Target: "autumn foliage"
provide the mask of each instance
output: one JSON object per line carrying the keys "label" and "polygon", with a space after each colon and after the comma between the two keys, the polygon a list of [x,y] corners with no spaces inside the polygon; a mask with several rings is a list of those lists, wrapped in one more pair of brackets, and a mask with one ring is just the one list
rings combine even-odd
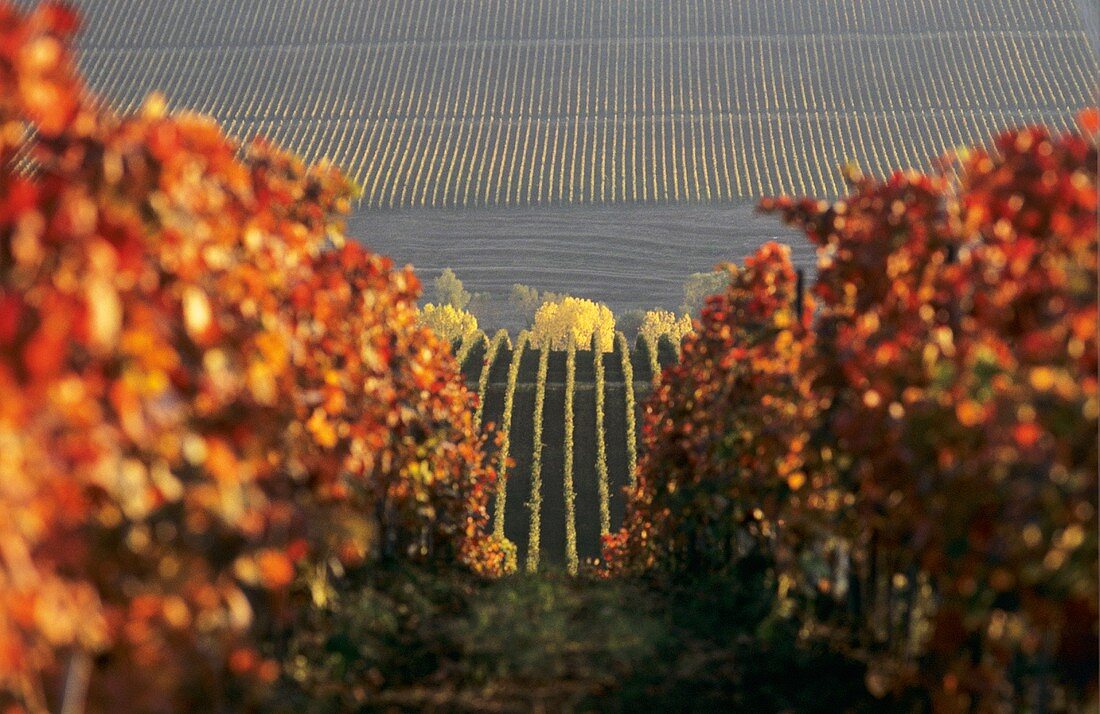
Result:
{"label": "autumn foliage", "polygon": [[531,332],[532,344],[538,348],[548,344],[551,349],[564,350],[571,341],[579,349],[587,349],[594,344],[603,352],[610,352],[613,348],[615,325],[614,315],[606,305],[585,299],[566,296],[556,300],[544,302],[536,311]]}
{"label": "autumn foliage", "polygon": [[336,574],[378,556],[463,563],[482,573],[500,572],[505,554],[484,532],[487,502],[495,481],[472,421],[471,400],[444,343],[417,322],[417,279],[340,236],[352,186],[329,166],[308,168],[260,140],[241,148],[207,118],[165,115],[162,101],[151,97],[139,116],[115,116],[84,91],[69,48],[78,21],[70,11],[48,4],[25,16],[0,2],[0,702],[35,711],[88,704],[97,709],[160,710],[200,704],[227,707],[240,692],[228,679],[272,681],[280,670],[256,648],[256,633],[284,618],[288,588],[303,568]]}
{"label": "autumn foliage", "polygon": [[768,245],[732,275],[730,289],[707,302],[698,331],[684,340],[682,364],[669,371],[648,409],[643,457],[624,530],[605,542],[610,572],[720,570],[756,552],[773,559],[780,600],[803,597],[804,632],[831,635],[862,654],[869,664],[868,684],[877,695],[920,684],[940,711],[995,708],[1053,696],[1079,701],[1096,696],[1097,608],[1097,155],[1095,125],[1086,117],[1084,132],[1055,136],[1039,127],[1005,133],[986,148],[959,153],[942,174],[900,173],[882,182],[851,173],[851,195],[835,203],[779,198],[762,205],[802,229],[818,248],[818,277],[801,315],[795,315],[791,267],[779,249]]}
{"label": "autumn foliage", "polygon": [[678,346],[685,335],[692,330],[692,319],[687,313],[679,316],[672,312],[665,310],[650,310],[645,313],[638,331],[640,335],[644,335],[653,345],[658,344],[661,338],[667,336],[673,344]]}
{"label": "autumn foliage", "polygon": [[770,242],[748,260],[744,269],[729,268],[730,284],[724,293],[709,298],[697,329],[684,338],[680,362],[666,369],[646,411],[637,484],[631,494],[625,527],[606,541],[605,558],[613,573],[655,569],[672,572],[720,568],[734,556],[741,534],[762,538],[770,535],[788,481],[798,487],[805,479],[800,448],[807,442],[805,422],[799,412],[807,401],[800,378],[800,366],[810,339],[808,306],[801,315],[794,314],[796,277],[787,248]]}
{"label": "autumn foliage", "polygon": [[449,304],[436,305],[429,303],[423,307],[420,313],[420,322],[431,329],[437,335],[450,343],[454,342],[478,331],[478,323],[476,318],[473,314]]}

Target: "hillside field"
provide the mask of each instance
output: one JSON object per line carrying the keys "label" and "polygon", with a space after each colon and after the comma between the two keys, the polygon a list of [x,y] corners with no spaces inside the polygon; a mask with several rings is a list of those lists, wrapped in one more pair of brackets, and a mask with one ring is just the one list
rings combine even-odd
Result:
{"label": "hillside field", "polygon": [[205,112],[241,139],[261,134],[312,161],[329,157],[364,189],[350,222],[350,234],[429,279],[448,267],[501,303],[514,282],[596,299],[619,311],[675,307],[684,278],[724,260],[740,260],[770,239],[793,245],[798,266],[812,267],[811,251],[800,237],[751,211],[759,197],[784,193],[837,198],[844,190],[840,167],[853,161],[875,176],[906,167],[925,168],[948,148],[979,143],[1003,129],[1031,122],[1064,129],[1077,111],[1093,102],[1100,65],[1076,0],[467,0],[157,0],[74,0],[86,15],[78,42],[80,64],[91,88],[121,110],[135,110],[154,90],[164,93],[173,109]]}
{"label": "hillside field", "polygon": [[329,156],[363,187],[363,207],[380,208],[715,202],[788,193],[836,197],[844,188],[837,167],[854,160],[874,174],[920,166],[956,145],[974,144],[1013,124],[1043,122],[1059,129],[1094,97],[1098,63],[1074,0],[573,0],[341,0],[321,3],[304,0],[161,0],[84,0],[87,28],[80,40],[82,66],[92,87],[123,109],[134,109],[151,90],[163,91],[176,107],[211,114],[234,135],[266,135],[310,161]]}

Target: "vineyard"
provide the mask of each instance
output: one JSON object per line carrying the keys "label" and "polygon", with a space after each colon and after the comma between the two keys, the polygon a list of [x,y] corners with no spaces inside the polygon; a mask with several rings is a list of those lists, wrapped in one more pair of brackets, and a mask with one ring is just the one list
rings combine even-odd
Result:
{"label": "vineyard", "polygon": [[[438,300],[422,306],[418,276],[346,236],[356,186],[329,163],[308,164],[263,139],[241,144],[207,116],[173,113],[158,95],[122,115],[83,83],[74,49],[79,16],[64,3],[44,3],[28,14],[0,0],[0,712],[11,713],[147,711],[484,711],[1083,712],[1100,710],[1098,247],[1100,110],[1080,111],[1073,128],[1018,127],[956,151],[935,169],[873,177],[848,166],[843,199],[766,197],[757,209],[803,233],[818,257],[808,286],[788,247],[773,241],[684,291],[689,320],[659,309],[617,323],[607,304],[517,285],[521,305],[541,300],[519,335],[478,330],[472,295],[452,273],[436,281]],[[208,38],[238,28],[208,5],[134,3],[97,5],[90,17],[135,41],[147,23],[175,32],[189,6],[213,21]],[[344,32],[318,4],[290,24],[259,14],[281,47],[307,46],[312,32]],[[741,18],[744,30],[806,17],[802,0],[774,1]],[[356,5],[412,32],[433,3]],[[1039,7],[1049,21],[1061,6],[1006,3],[996,21],[1025,37]],[[926,32],[926,4],[880,3],[908,34]],[[582,8],[592,21],[554,47],[584,45],[606,6]],[[724,26],[703,0],[694,0],[697,34]],[[841,23],[855,7],[819,0],[819,11]],[[894,27],[841,27],[874,38]],[[463,14],[449,18],[462,38],[470,34]],[[507,47],[541,46],[521,32]]]}
{"label": "vineyard", "polygon": [[540,565],[576,571],[580,562],[600,556],[600,536],[618,528],[625,511],[625,487],[631,485],[645,398],[652,393],[654,372],[677,361],[676,348],[664,337],[655,352],[643,338],[629,351],[626,336],[617,332],[612,351],[577,350],[571,343],[563,349],[532,348],[528,333],[521,333],[513,349],[502,330],[490,341],[482,331],[467,335],[455,346],[469,389],[479,395],[478,415],[484,425],[493,424],[506,434],[501,454],[514,460],[514,466],[503,470],[507,475],[506,487],[498,492],[492,515],[494,531],[515,543],[523,569],[536,570]]}
{"label": "vineyard", "polygon": [[174,106],[213,115],[233,136],[265,135],[311,161],[328,156],[363,188],[362,205],[370,208],[722,201],[782,194],[836,196],[843,190],[839,167],[853,160],[875,176],[895,168],[922,167],[951,147],[976,144],[1012,124],[1042,122],[1060,130],[1094,95],[1098,64],[1072,0],[629,0],[381,0],[370,2],[187,0],[84,0],[88,25],[81,39],[81,64],[91,86],[122,110],[134,110],[152,90],[164,91]]}

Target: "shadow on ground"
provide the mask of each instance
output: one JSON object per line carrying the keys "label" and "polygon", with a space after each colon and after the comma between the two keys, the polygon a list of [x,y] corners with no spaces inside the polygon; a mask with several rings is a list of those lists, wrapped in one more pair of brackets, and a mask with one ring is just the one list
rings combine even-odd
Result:
{"label": "shadow on ground", "polygon": [[305,711],[679,711],[828,712],[889,710],[888,702],[870,699],[865,690],[863,666],[823,648],[799,645],[794,623],[775,615],[762,570],[666,588],[649,582],[577,579],[553,572],[487,582],[460,575],[443,576],[407,567],[378,567],[323,608],[314,608],[281,653],[288,670],[277,695],[283,709]]}

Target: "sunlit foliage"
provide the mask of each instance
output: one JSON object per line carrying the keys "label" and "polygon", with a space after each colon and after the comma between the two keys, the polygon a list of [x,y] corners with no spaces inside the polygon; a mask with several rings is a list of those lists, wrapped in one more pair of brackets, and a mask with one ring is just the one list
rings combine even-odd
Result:
{"label": "sunlit foliage", "polygon": [[474,426],[476,430],[481,428],[492,369],[501,348],[511,349],[511,344],[506,330],[501,329],[497,331],[487,348],[478,380],[478,402],[474,417]]}
{"label": "sunlit foliage", "polygon": [[624,381],[624,392],[627,459],[627,468],[631,485],[635,484],[636,478],[637,456],[637,442],[636,403],[633,366],[627,341],[623,332],[616,332],[616,345],[620,355]]}
{"label": "sunlit foliage", "polygon": [[[856,646],[871,665],[867,683],[876,694],[914,684],[926,687],[942,711],[1011,706],[1058,685],[1059,697],[1095,695],[1097,636],[1097,162],[1095,115],[1088,115],[1085,134],[1052,135],[1044,128],[1028,128],[998,136],[993,146],[956,155],[957,180],[908,172],[880,182],[850,172],[851,196],[835,204],[783,198],[763,204],[803,229],[819,250],[813,331],[803,331],[810,315],[791,316],[790,270],[767,249],[735,276],[732,291],[707,303],[700,333],[685,340],[682,365],[667,372],[646,425],[647,447],[625,530],[607,542],[613,569],[719,569],[751,552],[765,552],[778,566],[780,595],[800,588],[812,603],[833,600],[833,614],[815,625]],[[731,311],[744,309],[759,319],[723,322]],[[804,612],[808,632],[815,629],[813,609]]]}
{"label": "sunlit foliage", "polygon": [[574,432],[575,422],[574,413],[576,378],[576,345],[570,342],[566,349],[566,372],[564,384],[563,465],[563,492],[565,508],[566,530],[566,562],[567,572],[571,575],[577,575],[579,568],[579,560],[577,546],[576,519],[576,493],[574,485]]}
{"label": "sunlit foliage", "polygon": [[648,310],[644,316],[638,333],[645,336],[653,345],[658,344],[661,337],[667,336],[674,345],[679,345],[684,336],[692,330],[692,321],[690,316],[686,314],[679,316],[668,310]]}
{"label": "sunlit foliage", "polygon": [[606,305],[585,299],[567,296],[558,300],[545,302],[540,306],[535,314],[531,337],[534,345],[549,344],[552,349],[563,350],[570,341],[581,349],[587,349],[594,343],[601,352],[610,352],[613,348],[615,325],[614,315]]}
{"label": "sunlit foliage", "polygon": [[524,351],[529,347],[531,340],[528,332],[524,331],[518,337],[512,353],[507,376],[503,412],[501,420],[501,439],[499,447],[499,474],[501,479],[496,492],[494,507],[493,528],[494,537],[501,542],[505,542],[504,527],[505,518],[507,479],[509,468],[512,464],[510,457],[512,423],[516,388]]}
{"label": "sunlit foliage", "polygon": [[545,343],[540,349],[535,388],[535,399],[532,423],[533,443],[530,476],[530,498],[526,505],[530,511],[528,550],[525,570],[531,574],[539,570],[541,539],[543,438],[543,416],[546,394],[546,387],[550,349]]}
{"label": "sunlit foliage", "polygon": [[[498,463],[508,464],[497,469],[508,477],[497,493],[494,526],[503,538],[506,522],[508,532],[527,533],[527,542],[532,543],[535,499],[533,490],[520,501],[509,502],[503,492],[518,482],[524,491],[537,474],[541,480],[541,504],[550,510],[539,515],[541,565],[563,566],[571,572],[584,572],[581,563],[597,555],[601,532],[616,528],[623,496],[620,484],[632,480],[639,453],[636,427],[639,417],[638,403],[652,391],[648,370],[649,353],[630,349],[624,334],[615,332],[615,352],[594,354],[569,341],[564,352],[549,351],[546,377],[539,377],[542,348],[532,349],[525,330],[520,335],[525,354],[512,349],[506,331],[500,330],[489,343],[484,358],[479,358],[479,348],[468,354],[463,367],[469,384],[476,384],[480,398],[474,425],[485,423],[487,430],[499,436]],[[538,408],[538,393],[544,390],[543,411]],[[559,533],[564,509],[565,534]],[[484,345],[484,338],[477,333],[477,344]],[[525,547],[520,560],[528,555]]]}
{"label": "sunlit foliage", "polygon": [[488,350],[490,346],[490,342],[488,336],[479,330],[464,334],[461,339],[460,345],[455,355],[455,360],[457,365],[461,369],[469,358],[475,347],[481,346],[483,349]]}
{"label": "sunlit foliage", "polygon": [[636,350],[643,354],[651,372],[651,380],[654,387],[659,383],[661,377],[662,369],[658,357],[658,343],[644,334],[639,333],[636,343]]}
{"label": "sunlit foliage", "polygon": [[271,682],[280,670],[258,652],[254,636],[283,618],[291,585],[304,564],[336,573],[380,555],[424,561],[463,561],[478,572],[501,572],[507,554],[483,533],[495,477],[472,424],[471,400],[444,343],[417,323],[417,278],[340,236],[352,186],[329,166],[310,168],[260,141],[240,148],[204,117],[166,115],[154,96],[137,116],[116,116],[84,91],[69,49],[77,21],[71,12],[49,3],[25,17],[0,2],[0,475],[0,701],[35,710],[174,710],[246,696],[228,678]]}
{"label": "sunlit foliage", "polygon": [[595,407],[595,431],[597,488],[599,499],[600,529],[601,538],[610,532],[610,497],[609,474],[607,455],[606,410],[606,387],[604,353],[599,347],[599,335],[593,334],[590,344],[593,361],[594,380],[593,384]]}
{"label": "sunlit foliage", "polygon": [[606,305],[577,297],[564,297],[541,305],[535,315],[535,325],[531,329],[531,340],[536,344],[549,343],[552,349],[563,350],[571,341],[578,349],[589,349],[594,343],[600,352],[611,352],[615,338],[615,316]]}
{"label": "sunlit foliage", "polygon": [[450,343],[477,332],[478,328],[478,321],[474,315],[450,304],[437,305],[429,303],[420,310],[420,322],[429,328],[444,341]]}
{"label": "sunlit foliage", "polygon": [[709,298],[698,332],[689,333],[683,344],[681,362],[667,369],[647,408],[637,484],[632,491],[624,530],[607,541],[605,557],[613,571],[719,569],[739,553],[739,537],[743,534],[763,541],[771,537],[781,494],[805,480],[801,450],[808,437],[799,407],[807,402],[800,383],[800,366],[810,339],[807,329],[809,313],[794,315],[796,279],[787,248],[769,243],[747,262],[744,270],[726,273],[731,282],[724,293]]}

